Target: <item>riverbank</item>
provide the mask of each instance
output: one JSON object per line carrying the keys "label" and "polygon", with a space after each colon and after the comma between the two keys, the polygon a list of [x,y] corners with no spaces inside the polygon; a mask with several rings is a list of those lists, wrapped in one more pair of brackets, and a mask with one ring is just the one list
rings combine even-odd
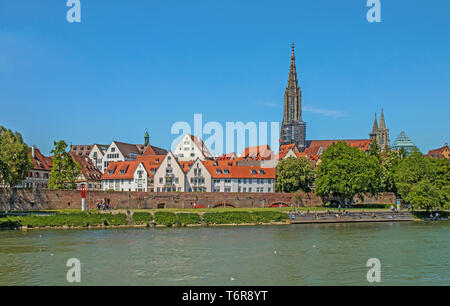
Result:
{"label": "riverbank", "polygon": [[[188,227],[244,226],[265,225],[274,225],[338,223],[385,222],[393,222],[427,220],[428,214],[420,211],[416,212],[401,211],[397,213],[386,210],[382,211],[374,210],[369,211],[365,210],[352,211],[348,210],[344,213],[330,210],[318,211],[298,211],[290,218],[288,212],[281,210],[223,211],[213,212],[203,211],[193,212],[145,211],[139,210],[128,215],[120,211],[104,212],[55,211],[37,212],[13,212],[7,215],[0,215],[0,230],[10,230],[57,229],[139,228]],[[440,215],[440,220],[448,220],[448,212],[442,211]]]}

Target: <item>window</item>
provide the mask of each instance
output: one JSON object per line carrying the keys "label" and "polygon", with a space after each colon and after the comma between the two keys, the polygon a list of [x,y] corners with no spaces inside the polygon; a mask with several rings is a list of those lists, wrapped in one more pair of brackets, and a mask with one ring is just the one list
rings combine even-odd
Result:
{"label": "window", "polygon": [[256,170],[253,170],[252,168],[251,173],[252,174],[256,174]]}
{"label": "window", "polygon": [[259,174],[264,174],[264,171],[263,170],[259,170]]}
{"label": "window", "polygon": [[248,192],[252,192],[252,188],[250,187],[249,186]]}
{"label": "window", "polygon": [[[163,177],[159,178],[159,183],[163,183],[163,178],[161,178]],[[158,189],[159,189],[159,188],[158,187]]]}
{"label": "window", "polygon": [[224,174],[229,174],[229,170],[228,169],[224,169]]}
{"label": "window", "polygon": [[219,169],[217,169],[216,172],[216,174],[220,174],[223,172]]}
{"label": "window", "polygon": [[225,190],[223,191],[227,192],[231,192],[231,187],[225,187]]}

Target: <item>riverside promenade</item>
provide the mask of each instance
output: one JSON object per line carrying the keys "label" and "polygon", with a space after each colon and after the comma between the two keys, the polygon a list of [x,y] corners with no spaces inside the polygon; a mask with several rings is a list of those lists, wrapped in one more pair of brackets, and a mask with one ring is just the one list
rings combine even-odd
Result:
{"label": "riverside promenade", "polygon": [[292,220],[291,218],[291,224],[298,224],[321,223],[342,223],[365,222],[385,222],[408,221],[414,221],[416,220],[411,213],[407,211],[395,212],[388,211],[384,212],[348,212],[348,213],[327,211],[323,212],[313,212],[306,213],[308,212],[299,212],[295,214],[295,218]]}

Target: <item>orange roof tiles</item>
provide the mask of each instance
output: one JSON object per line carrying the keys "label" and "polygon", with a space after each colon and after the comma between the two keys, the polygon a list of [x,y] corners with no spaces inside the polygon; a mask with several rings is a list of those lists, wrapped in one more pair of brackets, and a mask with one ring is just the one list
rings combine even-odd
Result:
{"label": "orange roof tiles", "polygon": [[[135,161],[129,161],[111,162],[108,166],[105,172],[101,177],[102,181],[103,180],[132,179],[134,178],[134,173],[141,162],[141,161],[137,160]],[[121,174],[121,170],[125,170],[125,172]]]}
{"label": "orange roof tiles", "polygon": [[275,154],[274,153],[268,145],[264,145],[249,147],[245,148],[244,151],[239,158],[241,160],[270,160],[275,158]]}
{"label": "orange roof tiles", "polygon": [[266,168],[246,166],[237,166],[235,162],[227,163],[214,163],[210,161],[202,161],[204,165],[213,178],[228,178],[232,179],[241,178],[257,178],[275,179],[275,168]]}
{"label": "orange roof tiles", "polygon": [[74,161],[80,166],[81,173],[82,173],[84,177],[88,180],[97,180],[99,181],[101,179],[102,173],[96,168],[95,167],[91,160],[87,157],[73,153],[69,153]]}

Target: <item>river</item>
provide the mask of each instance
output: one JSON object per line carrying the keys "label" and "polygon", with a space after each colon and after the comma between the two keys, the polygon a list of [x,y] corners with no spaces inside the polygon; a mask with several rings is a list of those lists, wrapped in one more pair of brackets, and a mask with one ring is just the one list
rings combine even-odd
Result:
{"label": "river", "polygon": [[0,285],[73,285],[66,281],[66,263],[69,258],[78,258],[81,262],[81,285],[256,285],[368,285],[366,261],[370,258],[378,258],[381,263],[381,285],[450,285],[450,222],[417,222],[301,225],[192,228],[62,230],[0,231]]}

